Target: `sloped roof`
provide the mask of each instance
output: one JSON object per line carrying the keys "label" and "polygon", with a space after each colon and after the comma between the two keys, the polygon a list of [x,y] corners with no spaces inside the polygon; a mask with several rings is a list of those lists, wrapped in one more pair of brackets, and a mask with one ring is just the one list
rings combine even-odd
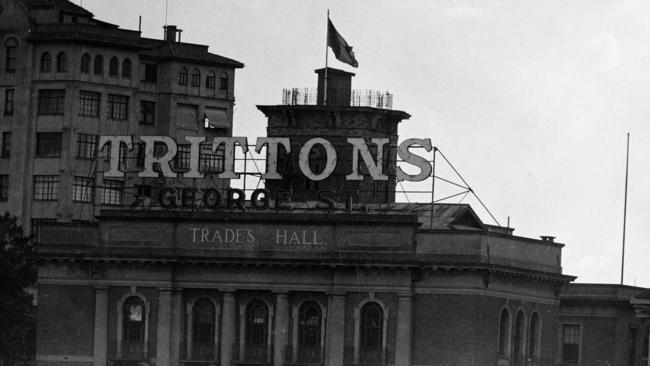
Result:
{"label": "sloped roof", "polygon": [[[208,52],[208,46],[184,43],[179,43],[163,41],[158,41],[157,43],[152,49],[142,52],[142,56],[147,56],[166,59],[177,59],[202,63],[231,66],[236,68],[240,68],[244,67],[244,64],[238,61]],[[148,42],[152,40],[145,40],[148,44],[153,46],[154,45]]]}
{"label": "sloped roof", "polygon": [[433,204],[433,222],[431,219],[432,207],[432,203],[396,203],[391,206],[395,209],[402,211],[407,210],[411,211],[418,216],[418,221],[422,224],[419,228],[424,229],[466,230],[485,230],[486,228],[469,204]]}

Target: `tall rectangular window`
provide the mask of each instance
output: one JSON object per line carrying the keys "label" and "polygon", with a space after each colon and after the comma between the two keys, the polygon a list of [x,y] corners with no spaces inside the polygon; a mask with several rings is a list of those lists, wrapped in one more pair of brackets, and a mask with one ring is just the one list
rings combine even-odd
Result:
{"label": "tall rectangular window", "polygon": [[57,200],[59,193],[60,177],[57,175],[34,175],[34,200]]}
{"label": "tall rectangular window", "polygon": [[62,134],[58,132],[42,132],[37,134],[36,157],[43,158],[57,158],[61,156],[62,146]]}
{"label": "tall rectangular window", "polygon": [[129,97],[127,96],[112,94],[108,94],[108,118],[116,120],[126,120],[128,117],[128,107]]}
{"label": "tall rectangular window", "polygon": [[187,144],[178,144],[177,147],[177,152],[174,158],[174,168],[181,171],[185,170],[189,170],[190,166],[190,155],[191,145]]}
{"label": "tall rectangular window", "polygon": [[157,82],[157,65],[155,64],[148,64],[147,62],[144,66],[145,72],[143,81],[148,82],[154,83]]}
{"label": "tall rectangular window", "polygon": [[120,205],[122,200],[122,195],[124,184],[124,182],[120,180],[104,179],[102,192],[101,203],[108,205]]}
{"label": "tall rectangular window", "polygon": [[75,176],[73,186],[73,198],[72,196],[74,202],[93,202],[93,196],[94,178],[88,177]]}
{"label": "tall rectangular window", "polygon": [[14,113],[14,89],[6,89],[5,92],[4,113],[4,115],[13,115]]}
{"label": "tall rectangular window", "polygon": [[98,145],[98,137],[97,135],[81,133],[77,135],[77,157],[85,159],[94,159],[96,156]]}
{"label": "tall rectangular window", "polygon": [[215,87],[215,76],[211,75],[206,77],[206,88],[209,89],[214,89]]}
{"label": "tall rectangular window", "polygon": [[79,115],[83,116],[98,117],[99,115],[100,97],[100,93],[88,91],[80,91],[80,100]]}
{"label": "tall rectangular window", "polygon": [[577,364],[579,361],[580,353],[581,329],[580,325],[576,324],[562,324],[562,343],[561,356],[562,362],[566,363],[570,363]]}
{"label": "tall rectangular window", "polygon": [[8,199],[9,179],[9,175],[0,175],[0,201],[7,201]]}
{"label": "tall rectangular window", "polygon": [[38,99],[38,115],[62,115],[64,112],[65,90],[61,89],[61,90],[55,89],[57,90],[39,90]]}
{"label": "tall rectangular window", "polygon": [[140,123],[153,124],[155,121],[155,115],[156,103],[152,101],[148,101],[142,100],[140,103]]}
{"label": "tall rectangular window", "polygon": [[11,132],[3,132],[2,135],[2,145],[0,154],[0,158],[10,158],[11,154],[11,150],[12,134]]}

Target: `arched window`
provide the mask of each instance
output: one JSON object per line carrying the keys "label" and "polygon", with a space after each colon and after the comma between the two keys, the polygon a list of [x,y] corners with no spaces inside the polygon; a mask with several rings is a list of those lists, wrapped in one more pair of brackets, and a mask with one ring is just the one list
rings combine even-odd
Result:
{"label": "arched window", "polygon": [[124,301],[123,306],[123,321],[122,351],[124,358],[139,359],[144,358],[146,320],[147,312],[146,306],[143,300],[137,296],[131,296]]}
{"label": "arched window", "polygon": [[119,62],[117,58],[118,57],[111,57],[110,61],[109,62],[109,76],[116,77],[118,76],[119,68]]}
{"label": "arched window", "polygon": [[382,360],[383,350],[383,323],[384,318],[383,311],[380,305],[375,302],[367,302],[361,309],[360,313],[359,354],[360,362],[364,363],[378,361]]}
{"label": "arched window", "polygon": [[313,301],[307,301],[300,306],[298,316],[298,347],[297,351],[298,361],[303,362],[319,362],[321,351],[321,331],[322,311],[319,305]]}
{"label": "arched window", "polygon": [[94,60],[93,69],[93,73],[96,75],[102,75],[103,73],[103,58],[101,55],[97,55]]}
{"label": "arched window", "polygon": [[207,299],[202,299],[195,302],[192,310],[193,314],[192,335],[192,359],[199,360],[214,360],[215,337],[215,308],[213,303]]}
{"label": "arched window", "polygon": [[258,300],[256,300],[249,303],[246,309],[245,340],[245,354],[248,361],[263,361],[267,359],[268,323],[269,314],[266,304]]}
{"label": "arched window", "polygon": [[81,58],[80,71],[83,73],[89,73],[90,71],[90,56],[88,53],[84,53]]}
{"label": "arched window", "polygon": [[219,90],[226,91],[228,91],[229,87],[229,78],[227,73],[226,72],[222,72],[220,76],[220,83]]}
{"label": "arched window", "polygon": [[515,319],[513,332],[512,343],[513,347],[514,365],[517,366],[522,365],[524,361],[525,334],[525,321],[523,311],[518,311]]}
{"label": "arched window", "polygon": [[66,72],[67,70],[67,56],[64,52],[60,52],[57,56],[56,61],[56,72]]}
{"label": "arched window", "polygon": [[122,69],[121,76],[124,78],[131,78],[131,63],[130,59],[126,58],[125,58],[122,63]]}
{"label": "arched window", "polygon": [[209,71],[206,77],[206,89],[215,89],[215,83],[216,77],[213,71]]}
{"label": "arched window", "polygon": [[187,69],[183,67],[183,68],[180,69],[178,75],[178,84],[181,85],[187,85],[187,80],[188,76]]}
{"label": "arched window", "polygon": [[195,87],[199,87],[200,85],[201,76],[199,70],[195,68],[192,70],[191,79],[191,86]]}
{"label": "arched window", "polygon": [[5,45],[5,72],[9,73],[13,73],[16,71],[17,53],[18,41],[14,38],[10,38],[5,41],[4,47]]}
{"label": "arched window", "polygon": [[539,356],[539,347],[538,343],[540,339],[540,322],[539,317],[537,313],[533,313],[530,320],[529,332],[528,341],[528,348],[527,352],[528,358],[533,360]]}
{"label": "arched window", "polygon": [[500,316],[499,321],[499,329],[498,348],[500,356],[507,356],[509,352],[508,340],[509,336],[509,329],[510,327],[509,320],[510,322],[508,310],[503,309]]}
{"label": "arched window", "polygon": [[50,72],[52,68],[52,58],[50,54],[51,53],[45,52],[41,55],[40,66],[40,71],[43,72]]}

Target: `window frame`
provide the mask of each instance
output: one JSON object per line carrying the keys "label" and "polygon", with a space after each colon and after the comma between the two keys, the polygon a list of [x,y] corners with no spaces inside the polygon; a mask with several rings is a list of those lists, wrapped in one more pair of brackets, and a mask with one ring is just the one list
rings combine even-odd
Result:
{"label": "window frame", "polygon": [[[216,342],[218,329],[217,324],[218,307],[212,299],[204,297],[196,300],[191,305],[191,319],[188,319],[188,338],[190,335],[189,331],[191,328],[191,339],[188,339],[188,358],[194,360],[214,360],[216,355],[217,346]],[[210,313],[210,320],[201,319],[200,308],[203,305]]]}
{"label": "window frame", "polygon": [[12,131],[5,131],[3,132],[2,133],[2,146],[0,152],[0,158],[10,158],[11,156],[12,135]]}
{"label": "window frame", "polygon": [[84,90],[80,90],[79,95],[79,109],[78,116],[95,117],[99,117],[100,112],[101,98],[101,93],[92,91]]}
{"label": "window frame", "polygon": [[63,73],[67,72],[67,56],[65,52],[60,52],[57,54],[56,61],[56,72],[59,73]]}
{"label": "window frame", "polygon": [[200,87],[201,81],[201,75],[200,71],[196,68],[193,68],[191,73],[190,76],[190,86],[193,87]]}
{"label": "window frame", "polygon": [[73,184],[72,197],[72,202],[89,203],[93,202],[94,198],[94,177],[78,176],[74,176]]}
{"label": "window frame", "polygon": [[91,69],[90,64],[91,66],[91,58],[90,56],[87,52],[82,55],[80,62],[80,72],[84,74],[89,74]]}
{"label": "window frame", "polygon": [[124,192],[124,181],[117,179],[110,179],[104,178],[102,184],[102,190],[100,204],[110,206],[121,206],[123,198]]}
{"label": "window frame", "polygon": [[98,142],[99,138],[98,135],[82,133],[78,133],[76,141],[77,149],[76,158],[83,159],[93,160],[97,157],[98,149]]}
{"label": "window frame", "polygon": [[[118,303],[117,314],[117,354],[118,358],[127,359],[139,359],[143,360],[147,358],[148,354],[148,348],[149,344],[148,339],[149,335],[150,305],[145,297],[138,293],[132,292],[124,295]],[[125,310],[132,300],[140,302],[143,308],[141,311],[141,327],[140,331],[141,339],[136,340],[140,345],[141,351],[131,352],[125,351],[131,340],[127,339],[127,335],[130,330],[128,324],[128,314]]]}
{"label": "window frame", "polygon": [[125,58],[122,62],[121,73],[121,77],[126,79],[130,79],[132,76],[132,63],[130,59],[129,58]]}
{"label": "window frame", "polygon": [[65,99],[66,89],[39,89],[38,92],[38,109],[37,113],[39,116],[56,115],[63,115],[65,110]]}
{"label": "window frame", "polygon": [[33,175],[33,199],[36,201],[57,201],[59,197],[60,189],[60,175]]}
{"label": "window frame", "polygon": [[150,63],[147,62],[143,63],[144,69],[144,70],[142,82],[151,83],[157,83],[158,71],[158,65],[154,63]]}
{"label": "window frame", "polygon": [[4,69],[6,73],[15,73],[17,69],[17,50],[19,46],[18,40],[14,37],[10,37],[5,40],[4,44],[5,54],[5,67]]}
{"label": "window frame", "polygon": [[115,94],[108,94],[107,103],[107,114],[106,118],[114,120],[129,120],[129,96],[125,95]]}
{"label": "window frame", "polygon": [[139,123],[146,124],[155,124],[156,108],[156,102],[147,100],[140,100]]}
{"label": "window frame", "polygon": [[61,158],[63,147],[63,137],[61,132],[36,132],[36,141],[35,158]]}
{"label": "window frame", "polygon": [[117,57],[113,56],[109,59],[109,67],[108,76],[117,78],[119,75],[119,61]]}
{"label": "window frame", "polygon": [[187,86],[188,82],[188,73],[186,68],[184,67],[183,67],[179,70],[178,75],[178,85]]}
{"label": "window frame", "polygon": [[96,55],[93,62],[93,68],[92,66],[93,71],[93,75],[102,76],[103,76],[103,56],[101,55]]}
{"label": "window frame", "polygon": [[52,71],[52,57],[50,53],[48,52],[43,52],[41,55],[39,71],[42,73],[48,73]]}
{"label": "window frame", "polygon": [[[583,324],[578,322],[561,322],[559,325],[559,353],[558,351],[559,362],[569,365],[580,365],[582,358],[582,350]],[[565,360],[565,345],[568,343],[565,343],[565,327],[577,327],[578,331],[577,356],[577,360]]]}
{"label": "window frame", "polygon": [[5,91],[4,109],[3,114],[6,116],[10,116],[14,114],[15,108],[15,89],[11,88],[6,88]]}
{"label": "window frame", "polygon": [[9,185],[10,175],[6,174],[2,174],[1,176],[0,174],[0,201],[8,201],[9,189]]}

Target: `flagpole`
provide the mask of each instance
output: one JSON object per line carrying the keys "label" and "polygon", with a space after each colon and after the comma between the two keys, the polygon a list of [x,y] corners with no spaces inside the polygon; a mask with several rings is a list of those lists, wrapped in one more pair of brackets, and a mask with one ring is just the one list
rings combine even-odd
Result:
{"label": "flagpole", "polygon": [[325,63],[324,84],[324,89],[323,94],[324,92],[323,103],[325,105],[327,105],[327,98],[328,70],[328,59],[329,37],[329,9],[327,9],[327,21],[326,42]]}
{"label": "flagpole", "polygon": [[628,181],[629,159],[629,147],[630,135],[628,131],[627,135],[626,158],[625,183],[624,203],[623,226],[622,246],[621,269],[621,273],[620,284],[623,285],[624,281],[624,272],[625,250],[626,228],[627,201],[628,191]]}

